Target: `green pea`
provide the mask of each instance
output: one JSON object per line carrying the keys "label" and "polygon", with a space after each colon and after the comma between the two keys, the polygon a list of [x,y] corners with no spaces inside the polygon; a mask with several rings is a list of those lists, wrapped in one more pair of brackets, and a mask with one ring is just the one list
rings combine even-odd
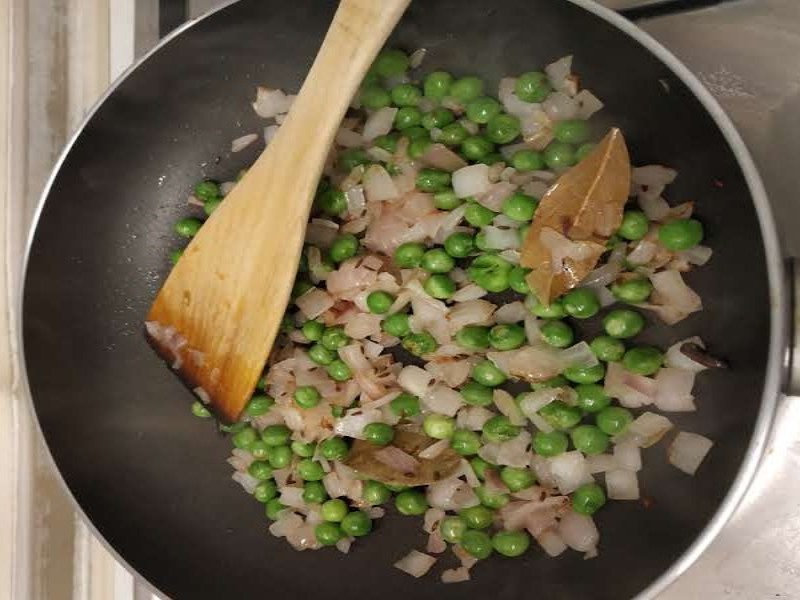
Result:
{"label": "green pea", "polygon": [[258,483],[254,490],[253,495],[258,502],[265,503],[277,497],[278,495],[277,484],[272,480],[266,480]]}
{"label": "green pea", "polygon": [[484,423],[482,431],[484,438],[490,443],[507,441],[517,437],[522,429],[519,426],[513,425],[505,415],[496,415]]}
{"label": "green pea", "polygon": [[622,358],[622,363],[625,368],[630,371],[638,374],[647,376],[655,374],[661,368],[663,361],[663,353],[657,348],[645,346],[630,348]]}
{"label": "green pea", "polygon": [[457,197],[454,191],[448,189],[447,191],[436,193],[433,199],[435,207],[441,210],[452,210],[463,204],[463,200]]}
{"label": "green pea", "polygon": [[317,364],[325,366],[329,365],[336,357],[336,352],[326,348],[320,344],[314,344],[309,350],[309,358]]}
{"label": "green pea", "polygon": [[391,335],[397,337],[403,337],[407,335],[411,332],[409,321],[409,315],[405,313],[396,313],[386,317],[382,324],[382,330]]}
{"label": "green pea", "polygon": [[293,454],[289,446],[277,446],[275,447],[270,447],[268,451],[268,459],[270,466],[274,469],[283,469],[290,465],[292,460]]}
{"label": "green pea", "polygon": [[645,324],[644,318],[637,312],[627,309],[615,309],[608,313],[603,319],[603,326],[606,333],[611,337],[624,339],[632,337],[641,332]]}
{"label": "green pea", "polygon": [[436,169],[427,168],[420,170],[417,176],[416,183],[418,190],[425,192],[439,192],[446,191],[450,185],[451,181],[451,177],[450,173]]}
{"label": "green pea", "polygon": [[482,350],[490,348],[489,337],[489,328],[475,325],[467,325],[456,333],[455,340],[458,345],[469,350]]}
{"label": "green pea", "polygon": [[305,481],[321,481],[325,474],[324,470],[319,462],[309,459],[302,459],[297,464],[296,468],[298,476]]}
{"label": "green pea", "polygon": [[395,133],[391,133],[381,136],[377,137],[373,142],[374,145],[393,154],[396,152],[399,140],[399,135]]}
{"label": "green pea", "polygon": [[394,296],[384,291],[373,291],[367,296],[366,303],[369,311],[375,314],[384,314],[388,312],[395,300]]}
{"label": "green pea", "polygon": [[370,163],[370,159],[365,150],[358,148],[351,148],[344,151],[339,157],[338,162],[339,168],[348,173],[360,165],[366,165]]}
{"label": "green pea", "polygon": [[687,250],[696,246],[703,240],[704,234],[702,223],[694,219],[678,219],[662,225],[659,229],[659,241],[665,248],[671,251],[682,251]]}
{"label": "green pea", "polygon": [[455,121],[455,116],[452,111],[442,107],[437,107],[427,113],[422,117],[421,124],[429,131],[435,128],[441,129]]}
{"label": "green pea", "polygon": [[433,352],[438,348],[439,344],[431,334],[424,330],[423,332],[410,334],[403,338],[402,347],[412,354],[420,357]]}
{"label": "green pea", "polygon": [[249,475],[260,481],[264,481],[269,479],[272,477],[273,469],[266,461],[253,461],[248,468]]}
{"label": "green pea", "polygon": [[550,345],[559,348],[565,348],[571,346],[574,340],[574,333],[571,327],[565,322],[556,320],[552,320],[543,324],[540,328],[540,332],[544,341]]}
{"label": "green pea", "polygon": [[481,384],[490,387],[496,387],[505,383],[507,378],[505,374],[489,360],[483,360],[472,367],[471,375],[472,379]]}
{"label": "green pea", "polygon": [[501,479],[512,493],[531,487],[535,483],[536,479],[534,473],[528,469],[506,466],[501,469],[500,474]]}
{"label": "green pea", "polygon": [[564,370],[563,374],[566,379],[572,382],[581,384],[584,383],[595,383],[601,380],[605,374],[605,366],[601,363],[590,367],[570,367]]}
{"label": "green pea", "polygon": [[340,526],[343,532],[348,535],[354,537],[362,537],[370,533],[373,524],[371,518],[364,512],[359,510],[349,512],[342,520]]}
{"label": "green pea", "polygon": [[449,273],[455,266],[455,260],[442,248],[434,248],[425,252],[419,265],[429,273]]}
{"label": "green pea", "polygon": [[335,359],[326,367],[326,371],[330,377],[336,381],[341,382],[349,380],[352,376],[352,371],[346,363],[340,359]]}
{"label": "green pea", "polygon": [[395,116],[394,122],[394,126],[401,131],[413,127],[421,125],[423,118],[422,112],[416,107],[407,106],[399,109]]}
{"label": "green pea", "polygon": [[599,412],[611,404],[611,398],[606,394],[603,386],[595,383],[590,384],[581,384],[575,387],[578,397],[578,406],[585,411],[589,413],[595,413]]}
{"label": "green pea", "polygon": [[325,501],[320,508],[321,515],[324,520],[330,522],[341,522],[348,513],[348,506],[342,499],[336,498]]}
{"label": "green pea", "polygon": [[500,114],[502,108],[499,102],[493,98],[485,96],[481,96],[471,101],[466,105],[466,115],[469,120],[479,124],[487,124],[494,117]]}
{"label": "green pea", "polygon": [[597,483],[589,483],[581,486],[573,493],[572,500],[572,507],[575,512],[585,515],[592,515],[606,503],[606,496],[602,488]]}
{"label": "green pea", "polygon": [[207,216],[211,216],[216,209],[220,206],[222,202],[222,198],[212,198],[204,201],[203,206],[204,211]]}
{"label": "green pea", "polygon": [[450,277],[444,274],[432,274],[425,282],[423,286],[425,291],[434,298],[445,300],[451,298],[456,292],[456,284]]}
{"label": "green pea", "polygon": [[571,290],[562,297],[564,309],[568,315],[580,319],[586,319],[595,315],[600,309],[600,303],[595,292],[587,288],[579,288]]}
{"label": "green pea", "polygon": [[566,452],[569,443],[567,435],[561,431],[545,432],[539,431],[534,436],[532,446],[535,453],[544,457],[552,457]]}
{"label": "green pea", "polygon": [[550,319],[559,319],[567,316],[567,312],[564,307],[563,299],[561,298],[555,299],[551,304],[546,305],[538,301],[533,295],[529,295],[526,299],[525,305],[533,315],[541,318]]}
{"label": "green pea", "polygon": [[539,413],[554,429],[563,430],[568,430],[573,428],[581,421],[582,415],[581,409],[576,406],[570,406],[559,400],[555,400],[541,409]]}
{"label": "green pea", "polygon": [[557,122],[554,127],[553,131],[555,139],[560,142],[576,145],[582,144],[588,140],[590,135],[590,129],[586,120],[571,119]]}
{"label": "green pea", "polygon": [[330,437],[319,444],[320,452],[323,457],[328,460],[344,460],[347,456],[349,451],[349,447],[346,441],[340,437]]}
{"label": "green pea", "polygon": [[415,416],[420,414],[420,406],[418,398],[408,393],[401,393],[390,402],[390,411],[397,416],[406,418]]}
{"label": "green pea", "polygon": [[596,337],[590,344],[590,348],[599,360],[610,362],[616,362],[621,360],[625,352],[625,345],[621,340],[604,335]]}
{"label": "green pea", "polygon": [[638,240],[644,237],[648,232],[650,224],[646,215],[642,212],[638,210],[625,210],[622,221],[617,233],[619,236],[628,240]]}
{"label": "green pea", "polygon": [[493,211],[475,202],[467,202],[465,209],[465,220],[471,225],[475,227],[484,227],[490,224],[496,215]]}
{"label": "green pea", "polygon": [[395,498],[395,508],[402,514],[408,516],[418,516],[424,514],[429,507],[424,494],[416,490],[410,489],[400,492]]}
{"label": "green pea", "polygon": [[490,329],[489,334],[489,342],[493,348],[503,351],[516,349],[523,345],[526,341],[526,334],[524,328],[517,324],[499,324]]}
{"label": "green pea", "polygon": [[388,501],[391,497],[391,491],[383,484],[374,480],[363,481],[362,496],[363,501],[370,505],[379,505]]}
{"label": "green pea", "polygon": [[466,403],[475,406],[490,406],[493,402],[493,389],[474,381],[468,381],[461,388],[460,393]]}
{"label": "green pea", "polygon": [[344,333],[344,328],[341,326],[334,326],[326,329],[321,337],[320,342],[324,347],[330,350],[337,350],[350,342],[350,338]]}
{"label": "green pea", "polygon": [[504,556],[512,558],[519,557],[527,551],[530,545],[530,535],[524,530],[522,531],[500,531],[495,534],[492,539],[492,545],[495,551]]}
{"label": "green pea", "polygon": [[291,438],[291,431],[287,426],[279,424],[266,426],[261,434],[261,438],[269,447],[276,447],[285,445],[289,443]]}
{"label": "green pea", "polygon": [[309,481],[304,483],[302,498],[306,503],[313,504],[321,504],[329,498],[325,487],[323,483],[319,481]]}
{"label": "green pea", "polygon": [[604,432],[594,425],[580,425],[573,430],[571,434],[572,442],[576,449],[587,455],[593,455],[600,454],[606,451],[609,445],[609,437]]}
{"label": "green pea", "polygon": [[324,333],[325,327],[323,323],[315,320],[310,320],[304,323],[301,330],[304,336],[310,341],[319,341]]}
{"label": "green pea", "polygon": [[631,412],[625,408],[613,406],[609,406],[599,412],[596,416],[596,424],[599,429],[606,434],[611,436],[623,433],[633,421],[633,416]]}
{"label": "green pea", "polygon": [[329,255],[332,260],[337,263],[340,263],[355,256],[359,247],[359,241],[353,234],[345,234],[337,237],[333,242],[329,250]]}
{"label": "green pea", "polygon": [[380,52],[375,60],[371,69],[378,75],[385,78],[391,78],[403,75],[410,68],[410,61],[408,55],[402,51],[397,49],[387,49]]}
{"label": "green pea", "polygon": [[516,170],[524,172],[531,171],[542,170],[545,165],[541,153],[534,150],[522,149],[514,153],[511,159],[511,164]]}
{"label": "green pea", "polygon": [[221,191],[217,183],[211,180],[206,180],[198,183],[193,190],[194,196],[205,203],[207,201],[221,197]]}
{"label": "green pea", "polygon": [[370,85],[362,88],[360,95],[361,104],[367,109],[376,110],[389,106],[391,102],[391,94],[385,89],[378,85]]}
{"label": "green pea", "polygon": [[279,330],[281,333],[288,334],[295,330],[294,324],[294,320],[291,315],[287,313],[283,317],[280,324]]}
{"label": "green pea", "polygon": [[391,100],[397,107],[412,106],[416,106],[419,101],[422,97],[422,93],[420,89],[412,84],[403,83],[395,86],[391,91]]}
{"label": "green pea", "polygon": [[493,466],[483,459],[478,456],[470,458],[470,464],[477,477],[481,480],[485,480],[486,469],[490,468]]}
{"label": "green pea", "polygon": [[325,214],[332,216],[338,216],[346,210],[347,206],[347,202],[345,194],[340,190],[329,188],[320,193],[316,198],[316,204]]}
{"label": "green pea", "polygon": [[552,141],[544,151],[543,158],[548,168],[552,170],[561,170],[573,166],[576,162],[575,150],[572,145],[556,141]]}
{"label": "green pea", "polygon": [[453,83],[453,78],[451,74],[443,71],[435,71],[426,76],[423,86],[424,96],[440,101],[447,96]]}
{"label": "green pea", "polygon": [[247,450],[249,449],[251,445],[258,437],[256,430],[251,427],[246,427],[233,435],[232,440],[233,445],[237,448]]}
{"label": "green pea", "polygon": [[175,231],[180,237],[190,238],[194,237],[198,232],[202,226],[202,222],[198,219],[189,217],[191,218],[185,218],[178,221],[175,226]]}
{"label": "green pea", "polygon": [[519,136],[521,131],[521,126],[519,118],[513,115],[501,113],[490,118],[486,126],[485,134],[489,140],[497,144],[506,144],[511,142]]}
{"label": "green pea", "polygon": [[280,513],[287,508],[287,507],[280,502],[281,501],[277,497],[267,501],[265,507],[265,513],[268,519],[272,520],[276,520],[280,517]]}
{"label": "green pea", "polygon": [[488,154],[478,161],[479,162],[491,166],[497,163],[504,163],[505,159],[504,159],[503,155],[498,152]]}
{"label": "green pea", "polygon": [[596,148],[596,144],[592,143],[585,143],[580,145],[576,151],[575,155],[578,162],[583,160]]}
{"label": "green pea", "polygon": [[490,509],[483,505],[476,506],[463,509],[459,512],[459,515],[469,529],[474,529],[476,530],[485,529],[491,526],[494,520],[494,512]]}
{"label": "green pea", "polygon": [[520,266],[515,266],[511,271],[508,278],[511,289],[520,294],[527,294],[531,291],[526,279],[531,270]]}
{"label": "green pea", "polygon": [[342,538],[344,534],[337,523],[327,521],[317,525],[314,530],[316,541],[322,546],[335,546]]}
{"label": "green pea", "polygon": [[455,420],[451,417],[434,413],[426,416],[423,422],[423,429],[426,435],[435,439],[450,439],[453,435],[455,431]]}
{"label": "green pea", "polygon": [[377,446],[385,446],[391,443],[394,437],[394,430],[389,424],[378,422],[374,422],[366,425],[363,430],[363,435],[365,440]]}
{"label": "green pea", "polygon": [[293,441],[290,446],[294,454],[302,458],[309,458],[313,456],[316,448],[316,443],[309,443],[298,441]]}
{"label": "green pea", "polygon": [[321,396],[318,390],[313,386],[299,386],[294,393],[294,400],[298,407],[308,409],[315,407],[319,403]]}
{"label": "green pea", "polygon": [[480,231],[475,235],[474,240],[475,245],[477,249],[481,251],[486,252],[490,251],[486,241],[486,235],[485,231]]}
{"label": "green pea", "polygon": [[419,266],[426,251],[425,245],[417,242],[408,242],[400,245],[396,250],[393,257],[396,265],[401,268],[415,268]]}
{"label": "green pea", "polygon": [[516,192],[510,196],[504,201],[502,209],[503,214],[516,221],[523,222],[531,221],[538,205],[537,200],[533,197],[520,192]]}
{"label": "green pea", "polygon": [[509,288],[509,275],[514,266],[500,256],[486,254],[477,257],[473,260],[467,271],[469,278],[480,287],[490,292],[502,292]]}
{"label": "green pea", "polygon": [[467,530],[467,523],[461,516],[448,516],[441,520],[439,528],[440,533],[445,542],[455,544],[460,543],[464,534]]}
{"label": "green pea", "polygon": [[294,284],[291,293],[291,298],[295,299],[301,296],[315,287],[307,280],[297,279]]}
{"label": "green pea", "polygon": [[444,242],[444,249],[449,255],[455,258],[463,258],[469,256],[475,249],[474,237],[464,232],[456,232],[447,237]]}
{"label": "green pea", "polygon": [[526,72],[519,76],[515,85],[515,93],[522,101],[533,103],[540,103],[553,91],[546,75],[541,72]]}
{"label": "green pea", "polygon": [[484,82],[479,77],[469,76],[456,80],[452,85],[449,92],[451,96],[455,98],[462,103],[467,103],[479,97],[483,93],[485,86]]}
{"label": "green pea", "polygon": [[500,509],[509,503],[510,497],[508,494],[489,492],[483,484],[474,490],[482,504],[484,506],[491,509]]}
{"label": "green pea", "polygon": [[171,264],[175,265],[183,255],[184,251],[183,249],[177,249],[170,252],[170,260]]}
{"label": "green pea", "polygon": [[427,151],[433,143],[431,139],[426,137],[424,138],[421,137],[411,140],[408,150],[408,154],[411,159],[417,160],[424,156]]}
{"label": "green pea", "polygon": [[494,152],[495,148],[494,144],[484,137],[477,135],[473,135],[464,139],[461,145],[461,152],[467,160],[479,161]]}
{"label": "green pea", "polygon": [[195,401],[191,406],[191,411],[194,416],[201,418],[211,418],[212,414],[201,402]]}
{"label": "green pea", "polygon": [[459,146],[470,135],[461,123],[452,123],[442,128],[437,141],[440,143],[450,147]]}
{"label": "green pea", "polygon": [[415,141],[419,139],[424,139],[430,141],[430,136],[429,131],[420,125],[419,125],[402,130],[402,136],[407,138],[411,141]]}
{"label": "green pea", "polygon": [[451,448],[457,453],[463,456],[469,456],[477,454],[481,446],[480,436],[476,433],[470,430],[462,429],[456,429],[451,439]]}
{"label": "green pea", "polygon": [[615,298],[621,301],[634,304],[645,302],[649,297],[653,289],[652,283],[647,279],[643,277],[636,277],[613,283],[610,289]]}

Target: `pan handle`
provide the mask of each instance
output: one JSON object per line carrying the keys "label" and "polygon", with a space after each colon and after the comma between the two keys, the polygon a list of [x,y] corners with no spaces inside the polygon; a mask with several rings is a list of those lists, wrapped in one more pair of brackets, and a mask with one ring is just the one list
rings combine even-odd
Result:
{"label": "pan handle", "polygon": [[786,378],[784,386],[785,393],[792,396],[800,396],[800,259],[793,257],[786,259],[786,270],[788,281],[787,289],[788,293],[789,317],[788,322],[789,328],[786,352]]}

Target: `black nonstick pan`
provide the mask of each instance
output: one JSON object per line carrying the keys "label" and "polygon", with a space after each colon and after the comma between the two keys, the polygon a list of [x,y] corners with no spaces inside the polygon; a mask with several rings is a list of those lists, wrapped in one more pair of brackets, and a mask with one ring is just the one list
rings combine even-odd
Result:
{"label": "black nonstick pan", "polygon": [[732,368],[704,373],[695,389],[700,409],[696,413],[671,415],[678,428],[705,434],[717,444],[694,479],[669,466],[663,446],[649,450],[640,480],[645,502],[612,502],[596,517],[601,533],[600,556],[590,561],[574,551],[552,560],[536,550],[517,560],[493,558],[475,568],[471,582],[445,586],[435,576],[416,581],[391,566],[411,548],[423,548],[425,536],[418,524],[393,514],[381,520],[378,530],[346,556],[334,551],[296,552],[267,533],[263,509],[230,480],[229,441],[215,434],[209,422],[193,418],[187,408],[194,398],[143,341],[142,319],[168,269],[167,252],[178,245],[171,225],[186,213],[185,200],[194,183],[205,177],[227,181],[255,158],[256,148],[230,155],[230,140],[264,126],[248,104],[258,83],[296,91],[309,67],[336,7],[332,0],[240,0],[172,36],[129,72],[97,107],[65,152],[46,191],[30,245],[22,302],[24,357],[33,404],[43,435],[67,487],[87,519],[122,561],[164,595],[179,599],[349,597],[514,599],[532,596],[554,600],[608,600],[655,596],[687,567],[725,523],[745,491],[762,454],[783,371],[786,319],[783,278],[773,223],[760,181],[738,135],[713,99],[675,58],[628,22],[588,0],[416,0],[389,43],[407,49],[428,48],[425,65],[459,74],[477,73],[494,83],[507,73],[520,73],[571,53],[585,85],[606,102],[603,123],[623,128],[636,164],[663,163],[681,172],[671,191],[672,198],[696,200],[714,260],[687,280],[704,298],[705,310],[673,328],[652,328],[646,341],[664,346],[692,334],[700,335]]}

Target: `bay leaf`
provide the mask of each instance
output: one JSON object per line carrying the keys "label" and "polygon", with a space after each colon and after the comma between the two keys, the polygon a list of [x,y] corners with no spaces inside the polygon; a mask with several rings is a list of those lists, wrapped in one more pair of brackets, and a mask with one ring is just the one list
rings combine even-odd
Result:
{"label": "bay leaf", "polygon": [[[540,301],[547,304],[577,286],[595,266],[606,249],[606,242],[620,226],[624,207],[629,195],[631,169],[628,151],[622,132],[614,127],[588,156],[558,179],[541,200],[521,250],[521,264],[533,270],[526,278],[532,290]],[[554,247],[570,249],[566,257],[556,256],[554,265]]]}
{"label": "bay leaf", "polygon": [[404,485],[409,486],[428,485],[449,477],[455,473],[461,464],[461,456],[448,447],[433,459],[421,459],[418,454],[437,441],[416,432],[396,428],[392,445],[412,456],[419,462],[419,466],[413,474],[399,471],[378,460],[375,454],[384,448],[363,440],[355,440],[344,463],[354,470],[359,476],[376,480],[389,485]]}

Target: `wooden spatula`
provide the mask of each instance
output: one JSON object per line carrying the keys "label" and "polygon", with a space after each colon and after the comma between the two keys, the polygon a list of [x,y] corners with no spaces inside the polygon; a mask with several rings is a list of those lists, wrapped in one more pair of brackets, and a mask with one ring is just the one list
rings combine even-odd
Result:
{"label": "wooden spatula", "polygon": [[194,238],[164,284],[150,309],[146,330],[150,342],[202,399],[209,401],[222,421],[235,421],[250,398],[277,333],[298,266],[307,220],[324,163],[343,115],[366,72],[411,0],[342,0],[320,50],[289,115],[265,151]]}

